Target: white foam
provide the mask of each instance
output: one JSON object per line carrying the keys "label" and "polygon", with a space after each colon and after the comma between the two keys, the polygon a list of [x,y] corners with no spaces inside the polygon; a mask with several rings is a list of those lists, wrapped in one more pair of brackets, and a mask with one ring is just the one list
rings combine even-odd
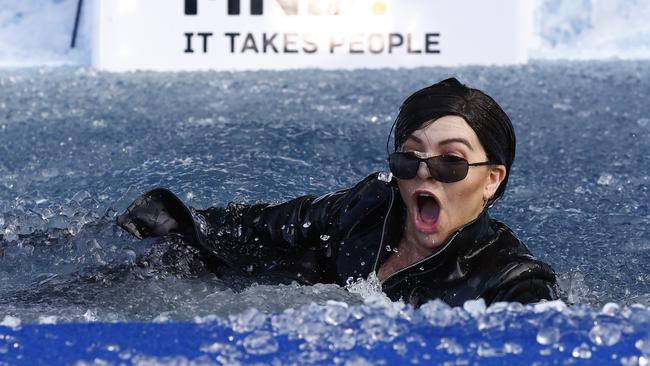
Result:
{"label": "white foam", "polygon": [[402,309],[405,304],[399,301],[394,302],[381,290],[381,283],[377,277],[375,272],[371,272],[367,279],[359,278],[355,280],[349,278],[345,286],[345,287],[349,292],[357,294],[361,296],[365,304],[374,307],[385,308],[389,313],[394,314]]}
{"label": "white foam", "polygon": [[48,315],[50,316],[39,316],[38,321],[39,324],[56,324],[58,320],[58,317],[53,315]]}
{"label": "white foam", "polygon": [[486,309],[486,304],[484,300],[485,299],[480,298],[476,300],[467,300],[463,305],[463,309],[474,317],[477,317],[482,314],[485,313]]}
{"label": "white foam", "polygon": [[21,319],[10,315],[6,315],[0,324],[0,326],[8,327],[14,329],[16,329],[20,327],[21,323]]}
{"label": "white foam", "polygon": [[537,303],[533,305],[533,310],[537,313],[549,311],[553,310],[554,311],[560,311],[560,312],[565,310],[568,308],[567,304],[562,301],[563,300],[556,300],[552,301],[548,301]]}

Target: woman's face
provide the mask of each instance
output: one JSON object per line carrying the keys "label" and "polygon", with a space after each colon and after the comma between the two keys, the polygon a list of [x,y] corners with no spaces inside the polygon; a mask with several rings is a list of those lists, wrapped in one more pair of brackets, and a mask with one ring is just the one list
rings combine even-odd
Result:
{"label": "woman's face", "polygon": [[[426,164],[421,163],[415,178],[407,180],[398,179],[399,191],[407,209],[406,235],[432,249],[440,245],[456,230],[474,219],[482,212],[486,200],[492,197],[505,176],[505,169],[504,165],[470,167],[467,176],[461,181],[450,183],[440,182],[431,177]],[[424,153],[430,156],[443,155],[454,155],[462,157],[470,163],[487,161],[487,155],[476,134],[462,117],[450,115],[439,118],[425,128],[415,131],[402,146],[401,151],[414,151]]]}

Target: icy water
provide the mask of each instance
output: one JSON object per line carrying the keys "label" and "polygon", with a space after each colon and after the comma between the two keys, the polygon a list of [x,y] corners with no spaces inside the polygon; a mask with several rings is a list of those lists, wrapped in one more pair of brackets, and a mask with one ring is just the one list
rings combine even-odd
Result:
{"label": "icy water", "polygon": [[492,95],[512,118],[518,138],[517,156],[506,195],[492,210],[492,215],[506,222],[537,256],[551,264],[560,276],[563,302],[600,307],[607,303],[650,305],[650,103],[650,61],[537,62],[525,66],[499,67],[427,68],[411,70],[339,71],[144,73],[114,74],[71,68],[0,70],[0,314],[23,322],[188,320],[203,316],[227,317],[252,307],[263,313],[276,313],[314,303],[322,305],[331,300],[362,306],[364,296],[333,285],[300,286],[296,284],[274,285],[270,279],[218,278],[202,269],[201,262],[179,244],[168,241],[138,241],[115,227],[115,219],[138,194],[157,186],[169,187],[191,206],[202,208],[234,202],[280,202],[304,194],[320,194],[351,186],[373,171],[386,170],[386,138],[401,101],[413,91],[452,75]]}

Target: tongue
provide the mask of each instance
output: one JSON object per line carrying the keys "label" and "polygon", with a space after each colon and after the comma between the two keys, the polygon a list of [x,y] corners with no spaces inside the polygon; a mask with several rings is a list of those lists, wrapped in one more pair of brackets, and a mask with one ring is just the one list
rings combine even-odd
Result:
{"label": "tongue", "polygon": [[424,222],[429,224],[433,223],[437,220],[439,213],[439,207],[436,201],[432,199],[427,198],[420,201],[420,214],[421,218]]}

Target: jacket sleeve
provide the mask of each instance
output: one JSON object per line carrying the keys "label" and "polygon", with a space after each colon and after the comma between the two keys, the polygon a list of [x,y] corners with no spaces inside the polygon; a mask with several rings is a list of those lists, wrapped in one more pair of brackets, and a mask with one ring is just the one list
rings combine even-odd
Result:
{"label": "jacket sleeve", "polygon": [[337,243],[335,239],[343,233],[351,226],[351,218],[361,218],[372,202],[366,202],[371,197],[379,197],[372,191],[385,183],[376,181],[377,172],[367,177],[352,188],[341,190],[318,197],[309,195],[296,198],[282,204],[272,205],[266,204],[246,205],[230,203],[226,208],[210,208],[206,210],[196,210],[197,215],[204,223],[200,225],[209,250],[221,257],[225,257],[235,266],[252,273],[274,268],[279,268],[300,260],[306,255],[331,258]]}
{"label": "jacket sleeve", "polygon": [[242,269],[245,272],[254,273],[285,265],[286,263],[301,256],[305,250],[324,244],[327,232],[340,202],[340,198],[346,194],[347,189],[318,198],[310,195],[299,197],[278,205],[260,204],[248,205],[231,203],[225,208],[217,207],[195,211],[195,219],[201,229],[204,245],[208,251],[220,258],[227,258],[231,267]]}
{"label": "jacket sleeve", "polygon": [[283,265],[302,256],[306,250],[316,248],[322,249],[326,253],[333,232],[340,223],[339,212],[346,212],[345,216],[362,214],[359,202],[368,191],[369,183],[376,179],[377,174],[373,173],[353,188],[343,190],[317,197],[309,195],[300,197],[278,205],[260,204],[248,205],[232,203],[225,207],[214,207],[203,210],[188,208],[172,193],[164,189],[156,189],[141,195],[118,219],[118,224],[132,234],[139,238],[154,237],[173,234],[182,236],[189,244],[198,248],[205,254],[219,259],[230,267],[253,273]]}

